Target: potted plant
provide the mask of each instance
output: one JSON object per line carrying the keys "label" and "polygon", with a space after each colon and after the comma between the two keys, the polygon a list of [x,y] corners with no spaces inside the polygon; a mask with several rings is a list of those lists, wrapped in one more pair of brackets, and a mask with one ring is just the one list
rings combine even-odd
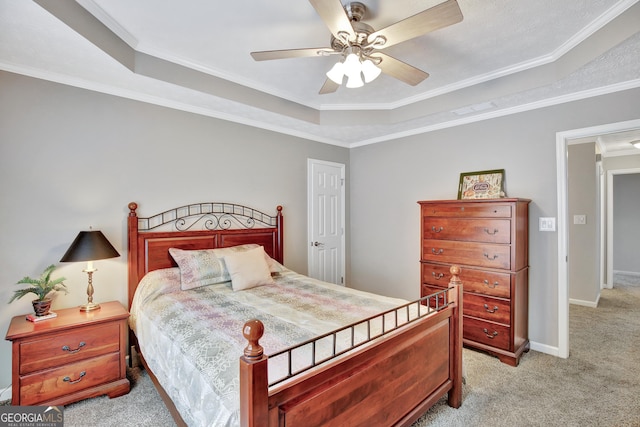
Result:
{"label": "potted plant", "polygon": [[68,294],[66,286],[63,282],[66,278],[51,279],[51,275],[56,266],[51,265],[43,271],[40,277],[35,279],[27,276],[16,283],[19,284],[26,284],[31,286],[15,291],[9,303],[30,293],[35,294],[38,298],[32,301],[36,316],[43,316],[49,314],[49,310],[52,302],[48,295],[56,291],[63,291]]}

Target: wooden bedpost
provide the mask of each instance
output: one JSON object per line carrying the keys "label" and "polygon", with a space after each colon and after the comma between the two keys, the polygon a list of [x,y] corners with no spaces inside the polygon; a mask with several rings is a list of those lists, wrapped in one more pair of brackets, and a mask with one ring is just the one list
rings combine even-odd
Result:
{"label": "wooden bedpost", "polygon": [[264,326],[261,321],[254,319],[246,322],[243,328],[243,335],[247,339],[248,343],[244,351],[244,355],[240,357],[240,423],[241,427],[262,427],[268,425],[268,380],[267,357],[264,353],[264,349],[259,343],[259,339],[263,336],[264,330]]}
{"label": "wooden bedpost", "polygon": [[137,248],[138,220],[136,210],[138,206],[134,201],[128,204],[129,211],[128,220],[128,308],[131,309],[131,306],[133,297],[133,293],[139,281],[138,274],[138,266],[136,262],[133,261],[137,259],[138,246]]}
{"label": "wooden bedpost", "polygon": [[463,337],[462,331],[463,311],[463,302],[462,283],[459,277],[460,267],[455,265],[450,267],[451,278],[448,286],[455,288],[450,294],[455,305],[453,312],[453,320],[450,325],[451,330],[450,333],[451,340],[450,345],[450,376],[453,381],[453,385],[448,394],[448,405],[458,409],[462,403],[462,359]]}
{"label": "wooden bedpost", "polygon": [[282,213],[283,207],[279,204],[276,209],[277,209],[277,222],[278,234],[277,239],[278,239],[276,247],[277,249],[276,258],[279,263],[284,264],[283,252],[284,238],[283,216]]}

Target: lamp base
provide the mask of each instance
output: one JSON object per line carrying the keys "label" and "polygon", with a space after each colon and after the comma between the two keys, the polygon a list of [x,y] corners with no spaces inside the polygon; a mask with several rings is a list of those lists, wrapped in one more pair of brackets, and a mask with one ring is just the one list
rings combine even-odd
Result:
{"label": "lamp base", "polygon": [[92,310],[100,309],[100,305],[96,303],[90,302],[92,303],[87,302],[89,303],[84,304],[79,307],[80,311],[85,312],[94,311]]}

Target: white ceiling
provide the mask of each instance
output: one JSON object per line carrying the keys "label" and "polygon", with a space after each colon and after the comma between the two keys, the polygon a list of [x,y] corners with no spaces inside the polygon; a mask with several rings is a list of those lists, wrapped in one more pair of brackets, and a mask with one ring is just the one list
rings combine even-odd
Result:
{"label": "white ceiling", "polygon": [[[458,0],[464,21],[386,49],[385,53],[430,73],[430,78],[413,87],[385,75],[359,89],[339,88],[337,92],[319,96],[318,92],[337,57],[302,58],[256,62],[248,54],[253,51],[329,46],[330,33],[308,0],[278,0],[274,1],[236,0],[222,2],[207,0],[170,1],[166,0],[0,0],[0,69],[219,118],[336,145],[353,147],[640,86],[640,0]],[[377,30],[435,5],[444,0],[361,0],[372,12],[366,22]],[[628,133],[603,137],[599,141],[605,153],[628,150],[632,139],[640,139],[640,133]]]}

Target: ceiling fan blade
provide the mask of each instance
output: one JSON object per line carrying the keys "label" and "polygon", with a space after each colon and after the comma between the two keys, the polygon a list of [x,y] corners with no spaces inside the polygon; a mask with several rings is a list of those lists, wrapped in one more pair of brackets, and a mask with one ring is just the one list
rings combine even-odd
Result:
{"label": "ceiling fan blade", "polygon": [[324,94],[336,92],[340,85],[331,80],[332,79],[327,78],[324,84],[321,89],[320,88],[319,94]]}
{"label": "ceiling fan blade", "polygon": [[340,53],[331,48],[324,47],[320,48],[311,48],[295,49],[281,50],[265,51],[251,52],[251,56],[257,61],[258,61],[293,58],[307,57],[324,56]]}
{"label": "ceiling fan blade", "polygon": [[429,74],[421,70],[390,56],[376,51],[375,56],[381,58],[382,60],[377,66],[386,74],[413,86],[417,85],[427,78]]}
{"label": "ceiling fan blade", "polygon": [[339,40],[344,40],[339,33],[347,33],[349,39],[355,39],[356,35],[351,24],[351,22],[340,0],[309,0],[309,1],[332,34]]}
{"label": "ceiling fan blade", "polygon": [[447,0],[447,1],[423,11],[396,23],[372,33],[368,37],[368,41],[371,43],[379,36],[385,37],[386,42],[377,48],[382,49],[448,26],[459,22],[463,20],[463,15],[456,0]]}

